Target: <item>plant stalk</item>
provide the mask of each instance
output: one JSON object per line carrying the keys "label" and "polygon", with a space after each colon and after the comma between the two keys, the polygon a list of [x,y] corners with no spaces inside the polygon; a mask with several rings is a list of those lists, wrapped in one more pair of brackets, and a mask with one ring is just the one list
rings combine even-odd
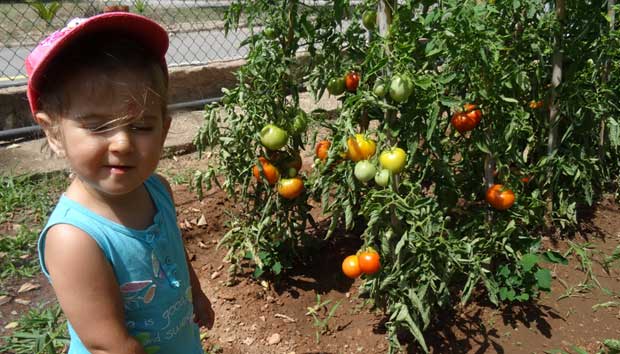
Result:
{"label": "plant stalk", "polygon": [[[562,47],[562,42],[563,30],[566,17],[566,11],[565,0],[556,0],[556,15],[560,24],[559,29],[555,35],[554,44],[554,54],[552,60],[551,91],[551,95],[549,111],[549,123],[550,127],[548,141],[547,155],[550,157],[556,152],[558,143],[558,124],[560,116],[558,88],[562,80],[563,69],[562,62],[564,57]],[[554,195],[551,180],[553,176],[552,168],[549,168],[547,172],[548,189],[546,196],[546,206],[545,225],[548,230],[552,228],[553,199]]]}

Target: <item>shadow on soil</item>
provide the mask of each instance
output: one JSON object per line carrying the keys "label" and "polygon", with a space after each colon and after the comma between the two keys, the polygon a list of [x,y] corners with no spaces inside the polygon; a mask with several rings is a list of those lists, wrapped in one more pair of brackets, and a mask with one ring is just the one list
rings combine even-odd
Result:
{"label": "shadow on soil", "polygon": [[[472,306],[475,310],[470,312],[454,310],[442,312],[431,327],[426,332],[427,343],[432,353],[486,353],[491,350],[497,353],[505,353],[504,348],[499,344],[500,334],[494,326],[495,321],[502,321],[504,326],[516,328],[518,323],[528,328],[535,328],[539,333],[547,338],[551,337],[551,327],[547,319],[564,319],[553,308],[535,303],[521,303],[506,306],[498,309],[480,296]],[[486,310],[494,313],[490,320],[482,315]]]}

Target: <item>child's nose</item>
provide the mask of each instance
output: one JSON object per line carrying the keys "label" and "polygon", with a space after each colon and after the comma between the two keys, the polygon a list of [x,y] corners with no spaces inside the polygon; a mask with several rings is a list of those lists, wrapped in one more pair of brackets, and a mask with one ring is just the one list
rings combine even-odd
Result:
{"label": "child's nose", "polygon": [[111,135],[110,139],[109,150],[111,151],[123,153],[130,152],[134,149],[133,148],[132,140],[130,129],[127,129],[127,127],[122,127],[115,130],[115,132]]}

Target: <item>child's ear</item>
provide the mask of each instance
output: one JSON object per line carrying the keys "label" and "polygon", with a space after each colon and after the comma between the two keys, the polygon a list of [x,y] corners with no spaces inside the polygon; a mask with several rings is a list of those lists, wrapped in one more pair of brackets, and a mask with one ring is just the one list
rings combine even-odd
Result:
{"label": "child's ear", "polygon": [[64,146],[58,134],[54,134],[54,123],[51,117],[47,113],[43,112],[37,112],[34,116],[36,122],[41,126],[45,133],[47,140],[48,144],[54,153],[58,156],[65,157],[65,151]]}
{"label": "child's ear", "polygon": [[172,120],[171,116],[168,115],[164,117],[163,124],[163,140],[165,140],[167,136],[169,129],[171,125],[171,120]]}

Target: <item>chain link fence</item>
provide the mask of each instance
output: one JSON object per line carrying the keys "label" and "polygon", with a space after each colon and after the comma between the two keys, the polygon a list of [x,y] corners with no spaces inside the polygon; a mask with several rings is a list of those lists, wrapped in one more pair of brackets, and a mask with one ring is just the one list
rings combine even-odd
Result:
{"label": "chain link fence", "polygon": [[240,29],[225,36],[224,31],[224,13],[233,0],[215,0],[193,1],[179,0],[123,1],[0,1],[0,88],[25,84],[26,80],[24,64],[25,58],[38,42],[55,30],[63,27],[70,19],[78,17],[88,17],[102,12],[115,6],[125,6],[129,11],[147,16],[162,24],[170,34],[170,46],[167,56],[169,66],[203,65],[212,61],[235,59],[244,57],[248,51],[244,48],[240,48],[240,44],[249,34],[249,30]]}

